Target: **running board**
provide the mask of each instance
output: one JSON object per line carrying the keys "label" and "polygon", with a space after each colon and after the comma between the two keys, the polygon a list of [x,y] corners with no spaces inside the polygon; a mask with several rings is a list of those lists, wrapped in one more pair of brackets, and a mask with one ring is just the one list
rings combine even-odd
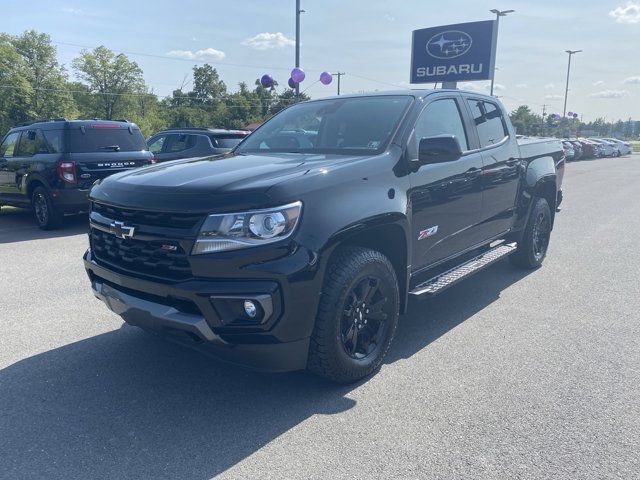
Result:
{"label": "running board", "polygon": [[479,255],[464,263],[442,273],[416,286],[410,293],[412,296],[425,298],[440,293],[449,287],[463,280],[494,263],[502,258],[507,256],[515,251],[517,247],[516,242],[507,244],[501,244]]}

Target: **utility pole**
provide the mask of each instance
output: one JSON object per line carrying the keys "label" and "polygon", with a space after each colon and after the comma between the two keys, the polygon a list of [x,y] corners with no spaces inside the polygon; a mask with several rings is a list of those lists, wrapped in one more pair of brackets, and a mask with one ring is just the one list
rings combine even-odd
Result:
{"label": "utility pole", "polygon": [[[295,49],[295,67],[298,68],[300,67],[300,14],[304,12],[300,7],[300,0],[296,0],[296,26]],[[295,93],[296,91],[296,98],[299,98],[299,84],[296,84]]]}
{"label": "utility pole", "polygon": [[[501,11],[493,8],[490,12],[496,14],[496,40],[497,38],[497,31],[499,27],[499,23],[500,17],[506,16],[507,14],[515,12],[515,10],[507,10]],[[495,71],[495,67],[491,74],[491,78],[490,95],[493,96],[494,87]],[[497,56],[497,44],[496,46],[496,58]]]}
{"label": "utility pole", "polygon": [[345,75],[345,72],[337,72],[333,74],[337,76],[337,94],[339,97],[340,93],[341,77],[341,76]]}
{"label": "utility pole", "polygon": [[567,101],[568,92],[569,88],[569,79],[570,75],[571,59],[572,55],[578,53],[582,52],[582,50],[576,50],[574,51],[570,50],[566,50],[566,53],[568,53],[568,64],[566,82],[565,95],[564,102],[563,115],[563,119],[566,115]]}
{"label": "utility pole", "polygon": [[545,117],[546,115],[546,107],[550,105],[544,104],[542,106],[542,116],[541,131],[541,135],[544,136]]}

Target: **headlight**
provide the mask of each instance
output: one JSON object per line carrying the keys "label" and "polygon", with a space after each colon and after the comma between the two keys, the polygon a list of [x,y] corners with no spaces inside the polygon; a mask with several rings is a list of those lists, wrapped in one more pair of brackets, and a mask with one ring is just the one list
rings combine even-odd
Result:
{"label": "headlight", "polygon": [[300,201],[280,207],[237,213],[208,215],[201,229],[192,251],[194,255],[238,249],[272,243],[289,237],[294,230],[300,217],[302,204]]}

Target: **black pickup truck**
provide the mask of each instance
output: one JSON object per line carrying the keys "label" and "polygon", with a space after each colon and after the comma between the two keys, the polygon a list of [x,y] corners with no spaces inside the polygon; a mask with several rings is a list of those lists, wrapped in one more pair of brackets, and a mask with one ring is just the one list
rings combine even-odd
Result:
{"label": "black pickup truck", "polygon": [[305,369],[339,382],[354,382],[378,369],[392,341],[400,313],[405,313],[410,297],[424,298],[434,295],[505,256],[523,268],[539,268],[546,254],[554,219],[562,197],[560,187],[564,161],[562,145],[555,139],[526,139],[519,145],[504,108],[495,98],[456,90],[427,90],[334,97],[295,104],[270,119],[227,155],[169,162],[110,176],[91,190],[90,246],[83,259],[95,295],[127,322],[230,361],[272,371]]}

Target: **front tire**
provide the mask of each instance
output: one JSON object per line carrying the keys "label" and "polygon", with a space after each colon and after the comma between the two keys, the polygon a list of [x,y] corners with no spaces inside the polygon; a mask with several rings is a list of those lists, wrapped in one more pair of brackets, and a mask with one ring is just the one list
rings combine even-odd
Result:
{"label": "front tire", "polygon": [[326,272],[316,321],[310,344],[308,370],[327,379],[340,383],[352,383],[369,375],[380,366],[394,337],[399,315],[399,289],[395,272],[389,260],[379,252],[359,247],[346,247],[339,250],[333,255]]}
{"label": "front tire", "polygon": [[534,269],[540,267],[546,255],[549,243],[552,225],[552,217],[550,208],[545,198],[535,197],[533,206],[522,237],[518,243],[517,250],[509,257],[513,264],[519,267],[527,269]]}
{"label": "front tire", "polygon": [[32,206],[38,227],[44,230],[50,230],[58,228],[62,224],[63,216],[54,206],[51,197],[44,187],[38,185],[33,192],[32,197]]}

